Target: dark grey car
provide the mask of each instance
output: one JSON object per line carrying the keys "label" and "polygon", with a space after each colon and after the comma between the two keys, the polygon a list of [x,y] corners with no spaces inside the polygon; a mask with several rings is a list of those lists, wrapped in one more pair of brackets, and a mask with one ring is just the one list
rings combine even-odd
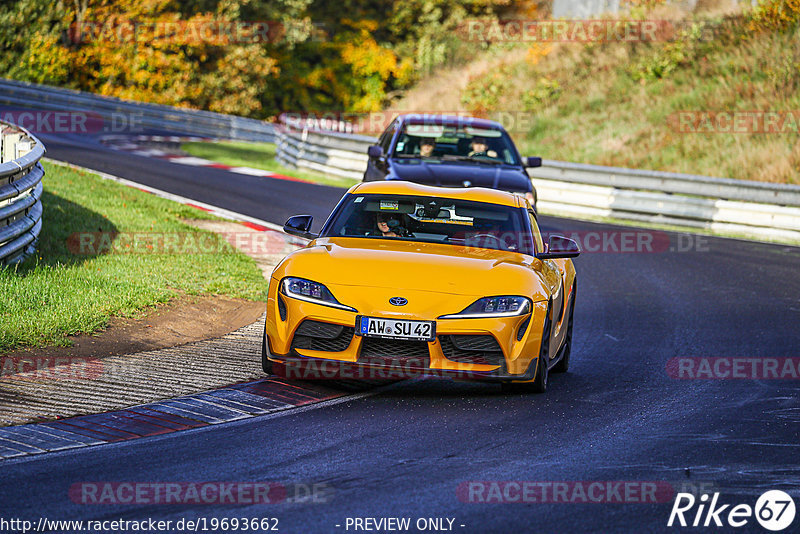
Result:
{"label": "dark grey car", "polygon": [[368,148],[369,162],[362,181],[391,180],[401,180],[446,187],[487,187],[524,194],[535,207],[536,193],[525,167],[537,167],[541,165],[541,157],[521,158],[513,142],[501,124],[494,121],[470,117],[418,115],[401,115],[394,120],[380,137],[377,145]]}

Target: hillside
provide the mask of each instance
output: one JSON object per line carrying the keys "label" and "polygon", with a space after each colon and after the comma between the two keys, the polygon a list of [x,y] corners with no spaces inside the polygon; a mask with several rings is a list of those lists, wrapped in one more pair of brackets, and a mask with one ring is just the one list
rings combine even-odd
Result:
{"label": "hillside", "polygon": [[[624,18],[668,22],[677,29],[665,39],[648,42],[552,43],[507,43],[505,49],[498,47],[468,65],[441,74],[448,83],[435,85],[436,76],[422,81],[391,108],[396,109],[457,109],[490,116],[500,110],[517,120],[511,131],[523,153],[560,160],[691,173],[772,182],[800,183],[800,0],[774,0],[752,9],[730,11],[699,3],[694,13],[682,13],[664,4],[632,9]],[[529,121],[527,127],[518,128],[522,115]]]}

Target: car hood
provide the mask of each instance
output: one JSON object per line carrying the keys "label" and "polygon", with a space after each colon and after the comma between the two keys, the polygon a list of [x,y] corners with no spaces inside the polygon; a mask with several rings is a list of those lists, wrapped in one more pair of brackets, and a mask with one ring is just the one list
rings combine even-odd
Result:
{"label": "car hood", "polygon": [[527,255],[481,248],[429,243],[423,243],[375,238],[322,238],[311,243],[308,247],[290,254],[273,272],[273,278],[279,279],[289,275],[313,280],[324,284],[333,290],[335,286],[383,289],[397,291],[401,289],[469,296],[520,295],[536,296],[541,290],[540,261]]}
{"label": "car hood", "polygon": [[463,187],[466,180],[472,186],[523,192],[531,191],[532,186],[529,177],[522,169],[506,165],[483,164],[464,162],[428,162],[418,159],[393,159],[392,164],[392,170],[397,179],[446,187]]}

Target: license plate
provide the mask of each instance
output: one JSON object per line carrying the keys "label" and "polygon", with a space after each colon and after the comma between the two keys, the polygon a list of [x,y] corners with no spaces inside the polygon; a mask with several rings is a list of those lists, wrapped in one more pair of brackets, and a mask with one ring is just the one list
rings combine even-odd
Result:
{"label": "license plate", "polygon": [[357,331],[359,335],[371,337],[379,337],[393,339],[401,339],[431,341],[435,340],[435,322],[431,321],[424,321],[402,320],[368,317],[362,316],[358,318],[358,326]]}

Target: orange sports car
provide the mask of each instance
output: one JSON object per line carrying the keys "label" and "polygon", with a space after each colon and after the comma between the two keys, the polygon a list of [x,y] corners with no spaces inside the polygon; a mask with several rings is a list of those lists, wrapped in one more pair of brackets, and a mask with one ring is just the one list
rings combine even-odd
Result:
{"label": "orange sports car", "polygon": [[261,362],[265,372],[272,373],[278,363],[281,367],[324,363],[362,370],[389,369],[406,376],[413,374],[460,377],[525,385],[540,393],[547,389],[549,371],[565,372],[569,364],[577,283],[572,258],[580,254],[576,242],[554,235],[544,244],[534,212],[524,196],[485,188],[440,188],[399,181],[360,183],[347,191],[318,234],[311,232],[312,216],[292,216],[283,228],[287,233],[310,239],[309,245],[288,255],[271,273]]}

